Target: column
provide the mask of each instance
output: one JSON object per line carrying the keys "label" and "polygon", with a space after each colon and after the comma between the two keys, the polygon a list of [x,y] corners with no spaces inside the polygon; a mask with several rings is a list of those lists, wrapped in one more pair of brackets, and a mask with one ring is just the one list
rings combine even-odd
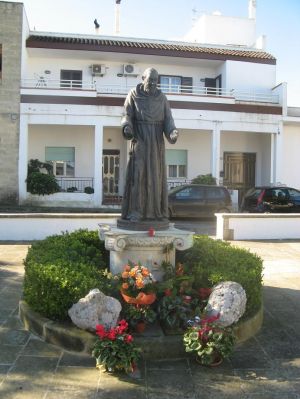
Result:
{"label": "column", "polygon": [[21,204],[26,200],[27,196],[27,186],[26,186],[28,159],[28,116],[20,114],[20,126],[19,149],[18,175],[19,197],[19,204]]}
{"label": "column", "polygon": [[94,158],[94,207],[98,207],[102,205],[103,196],[102,179],[102,164],[103,142],[103,125],[99,124],[95,124],[95,135]]}
{"label": "column", "polygon": [[211,170],[212,176],[216,178],[217,185],[218,183],[219,185],[220,171],[220,128],[221,122],[219,121],[214,121],[214,127],[212,132],[211,151]]}
{"label": "column", "polygon": [[273,133],[274,139],[273,149],[274,153],[274,160],[273,164],[274,169],[273,176],[273,183],[284,183],[282,180],[282,162],[283,140],[283,124],[281,121],[278,125],[278,129],[276,133],[274,135]]}

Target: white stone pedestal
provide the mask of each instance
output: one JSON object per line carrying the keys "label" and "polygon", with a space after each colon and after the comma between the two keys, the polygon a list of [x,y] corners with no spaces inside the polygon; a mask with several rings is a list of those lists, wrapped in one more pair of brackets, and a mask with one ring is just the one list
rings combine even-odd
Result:
{"label": "white stone pedestal", "polygon": [[193,232],[178,229],[174,228],[174,224],[171,223],[169,229],[161,231],[156,231],[154,236],[150,237],[148,231],[135,231],[120,229],[115,225],[99,224],[99,234],[100,240],[105,241],[105,248],[110,251],[110,271],[114,274],[122,272],[126,264],[130,261],[136,264],[140,263],[148,268],[151,272],[156,280],[161,280],[163,275],[163,271],[160,264],[164,261],[168,261],[175,267],[175,250],[184,250],[190,248],[193,243]]}

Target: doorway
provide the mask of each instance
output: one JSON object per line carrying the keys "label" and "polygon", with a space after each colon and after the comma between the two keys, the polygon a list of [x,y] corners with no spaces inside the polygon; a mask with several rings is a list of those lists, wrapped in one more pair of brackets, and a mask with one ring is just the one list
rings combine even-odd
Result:
{"label": "doorway", "polygon": [[232,189],[238,190],[239,194],[239,205],[245,192],[251,187],[255,186],[256,153],[227,152],[224,152],[224,157],[223,166],[224,174],[223,183],[227,188]]}
{"label": "doorway", "polygon": [[102,171],[103,191],[103,195],[104,199],[113,198],[119,196],[119,180],[120,158],[120,150],[103,150],[102,165]]}

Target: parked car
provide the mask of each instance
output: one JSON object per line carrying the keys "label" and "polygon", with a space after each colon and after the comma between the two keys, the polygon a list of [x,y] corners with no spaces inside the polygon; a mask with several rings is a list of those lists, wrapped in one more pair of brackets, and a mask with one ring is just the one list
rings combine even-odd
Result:
{"label": "parked car", "polygon": [[275,213],[300,213],[300,191],[294,188],[283,186],[267,186],[263,187],[254,187],[247,191],[243,198],[241,205],[241,212],[255,212],[262,213],[266,212]]}
{"label": "parked car", "polygon": [[214,213],[221,212],[227,213],[232,211],[232,201],[228,190],[224,186],[191,184],[189,185],[179,186],[172,189],[169,193],[169,217],[209,217],[214,216]]}

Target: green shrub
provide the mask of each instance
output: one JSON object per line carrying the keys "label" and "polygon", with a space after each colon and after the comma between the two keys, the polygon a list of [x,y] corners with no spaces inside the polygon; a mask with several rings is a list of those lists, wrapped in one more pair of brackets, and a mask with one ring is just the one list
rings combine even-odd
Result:
{"label": "green shrub", "polygon": [[201,184],[212,185],[216,185],[216,178],[211,175],[213,174],[207,174],[205,175],[199,175],[193,179],[192,180],[192,184]]}
{"label": "green shrub", "polygon": [[60,191],[60,188],[56,180],[54,175],[41,173],[42,172],[33,172],[28,175],[26,182],[27,182],[27,191],[31,193],[32,194],[43,195],[47,195],[55,193]]}
{"label": "green shrub", "polygon": [[24,262],[25,266],[24,291],[24,299],[34,310],[51,319],[63,320],[67,318],[67,312],[69,308],[81,298],[85,296],[92,288],[98,288],[106,293],[111,289],[110,283],[105,276],[106,275],[105,268],[108,267],[108,251],[105,250],[104,243],[99,240],[98,235],[96,231],[79,230],[72,233],[66,233],[49,237],[32,245]]}
{"label": "green shrub", "polygon": [[185,264],[187,272],[193,275],[194,279],[193,283],[196,289],[202,287],[211,287],[216,284],[223,281],[234,281],[242,285],[246,292],[247,298],[247,304],[244,318],[250,317],[258,311],[262,303],[262,260],[256,255],[249,252],[249,251],[232,246],[228,243],[218,240],[214,240],[206,236],[195,236],[193,247],[185,251],[180,256],[180,260]]}
{"label": "green shrub", "polygon": [[87,194],[93,194],[94,192],[94,188],[89,186],[88,186],[84,188],[84,192]]}

